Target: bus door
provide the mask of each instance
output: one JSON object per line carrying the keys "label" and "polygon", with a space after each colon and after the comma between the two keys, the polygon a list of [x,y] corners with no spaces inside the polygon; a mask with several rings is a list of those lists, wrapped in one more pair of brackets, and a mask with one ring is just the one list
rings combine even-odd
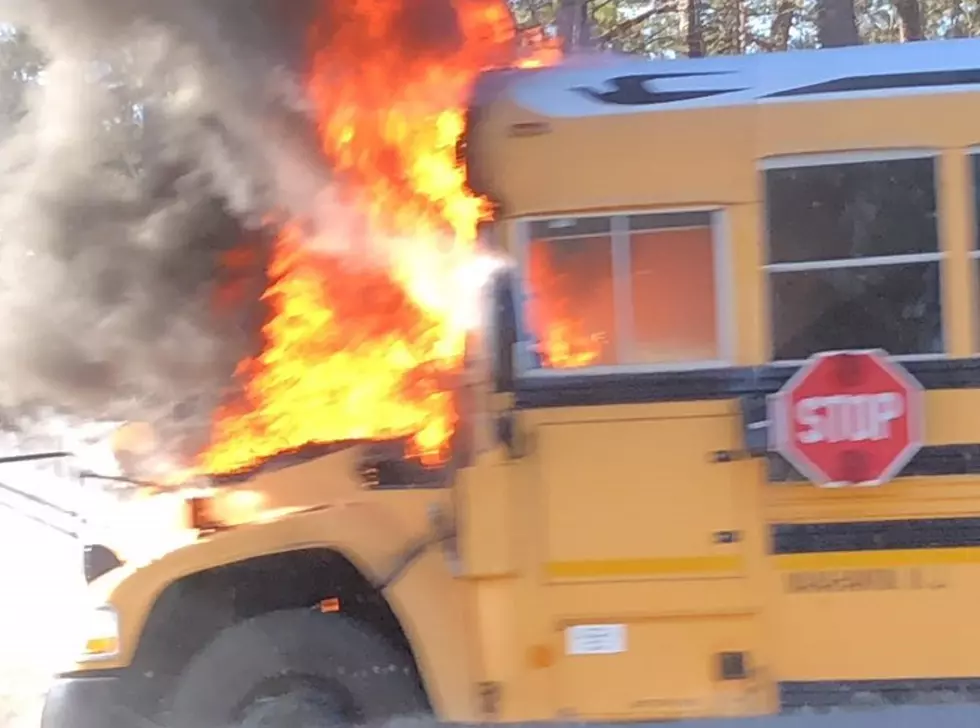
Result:
{"label": "bus door", "polygon": [[737,403],[704,386],[726,370],[730,350],[724,257],[724,213],[718,209],[525,220],[516,223],[522,273],[518,307],[524,342],[519,353],[517,399],[530,443],[525,471],[536,502],[538,565],[554,643],[562,655],[554,674],[554,691],[560,713],[594,719],[678,717],[756,712],[760,703],[751,665],[759,612],[746,578],[744,525],[752,478],[738,478],[742,465],[714,465],[710,453],[737,449],[741,434]]}

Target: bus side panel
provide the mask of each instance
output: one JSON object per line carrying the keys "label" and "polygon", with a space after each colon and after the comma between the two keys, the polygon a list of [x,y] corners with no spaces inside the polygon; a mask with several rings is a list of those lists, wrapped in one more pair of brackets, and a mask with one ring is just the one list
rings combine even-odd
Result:
{"label": "bus side panel", "polygon": [[[592,719],[628,718],[641,719],[764,712],[763,692],[750,675],[749,665],[759,645],[760,608],[748,578],[742,519],[732,469],[711,462],[712,451],[734,448],[739,433],[731,403],[696,403],[667,417],[657,405],[566,410],[547,422],[548,412],[539,413],[533,459],[542,491],[544,556],[542,592],[551,614],[553,644],[561,656],[554,674],[557,712]],[[596,643],[576,642],[584,627],[599,625]]]}
{"label": "bus side panel", "polygon": [[766,512],[770,534],[772,646],[785,708],[829,706],[867,700],[912,701],[947,699],[947,693],[975,701],[980,688],[980,632],[973,628],[973,606],[980,597],[980,519],[976,513],[976,482],[961,477],[901,478],[875,489],[828,491],[803,483],[768,484]]}
{"label": "bus side panel", "polygon": [[947,677],[976,675],[980,644],[980,632],[969,627],[974,618],[972,607],[980,596],[980,548],[961,552],[937,549],[930,552],[849,552],[833,554],[804,554],[775,557],[781,589],[775,621],[781,677],[794,681],[883,679],[901,679],[918,676]]}

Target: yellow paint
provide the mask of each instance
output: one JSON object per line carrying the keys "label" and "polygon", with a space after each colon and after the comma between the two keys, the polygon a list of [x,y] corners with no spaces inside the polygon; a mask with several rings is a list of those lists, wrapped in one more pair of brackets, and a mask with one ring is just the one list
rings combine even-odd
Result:
{"label": "yellow paint", "polygon": [[[760,204],[752,203],[730,205],[725,208],[728,237],[732,249],[730,255],[732,280],[743,283],[732,288],[735,340],[734,364],[749,365],[766,360],[770,347],[768,328],[757,323],[768,321],[769,314],[764,272],[765,250],[762,245],[745,245],[742,241],[761,241],[765,235],[765,223]],[[761,174],[755,184],[761,184]],[[761,189],[755,192],[761,197]]]}
{"label": "yellow paint", "polygon": [[667,575],[700,574],[733,571],[741,569],[743,565],[742,559],[736,556],[701,556],[652,559],[586,560],[557,562],[548,563],[545,568],[546,574],[554,579],[603,578],[630,577],[637,578]]}
{"label": "yellow paint", "polygon": [[[762,460],[714,463],[712,453],[743,448],[738,401],[713,400],[557,408],[521,412],[520,425],[529,445],[526,456],[513,460],[493,443],[487,417],[478,424],[482,450],[447,490],[371,492],[355,480],[356,448],[256,478],[216,496],[211,511],[224,522],[243,525],[175,548],[167,545],[92,584],[92,602],[112,604],[120,616],[120,653],[115,659],[70,665],[80,671],[125,666],[132,660],[150,609],[165,587],[181,577],[258,555],[314,547],[337,549],[372,580],[387,572],[405,550],[430,531],[429,508],[439,507],[456,516],[458,559],[433,547],[385,593],[413,645],[434,707],[447,721],[535,721],[569,715],[598,720],[645,720],[712,715],[749,715],[776,711],[779,680],[980,676],[980,630],[970,629],[980,597],[980,548],[771,555],[770,524],[964,516],[980,513],[980,477],[903,478],[879,488],[823,490],[804,484],[767,484]],[[480,173],[504,212],[491,237],[512,248],[521,217],[557,213],[720,207],[725,217],[733,364],[765,365],[770,352],[760,161],[784,155],[902,149],[938,150],[944,322],[948,354],[961,358],[977,351],[978,318],[967,150],[979,140],[980,94],[959,93],[551,119],[549,134],[519,138],[508,134],[510,124],[541,120],[504,97],[484,110],[472,146],[481,150]],[[786,594],[782,582],[791,571],[928,568],[945,587],[936,590]],[[926,443],[932,445],[980,442],[980,389],[926,393]],[[592,624],[624,624],[628,647],[622,654],[566,655],[565,627]],[[714,668],[721,652],[746,652],[753,670],[746,680],[721,681]],[[479,707],[479,685],[500,685],[500,713],[485,717]],[[481,393],[489,411],[510,399]],[[738,534],[732,543],[717,542],[716,533]]]}
{"label": "yellow paint", "polygon": [[494,452],[482,456],[477,465],[460,473],[456,485],[458,517],[460,528],[459,548],[463,575],[472,578],[483,578],[513,575],[518,567],[513,534],[512,478],[507,474],[511,464],[498,453]]}
{"label": "yellow paint", "polygon": [[969,356],[975,349],[976,342],[977,318],[975,290],[976,269],[974,265],[963,265],[962,261],[967,260],[969,251],[975,248],[972,182],[972,171],[965,155],[947,154],[941,158],[937,172],[940,245],[946,255],[941,268],[944,315],[943,323],[947,348],[950,355],[958,357]]}
{"label": "yellow paint", "polygon": [[980,564],[980,546],[960,548],[905,549],[898,550],[794,554],[780,555],[773,558],[777,569],[789,571],[847,569],[894,568],[917,566]]}

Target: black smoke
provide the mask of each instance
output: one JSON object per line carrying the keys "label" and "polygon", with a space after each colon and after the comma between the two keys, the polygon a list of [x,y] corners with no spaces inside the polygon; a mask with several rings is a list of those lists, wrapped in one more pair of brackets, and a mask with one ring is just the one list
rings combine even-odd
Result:
{"label": "black smoke", "polygon": [[[276,217],[315,219],[332,213],[328,172],[316,151],[313,125],[302,85],[311,2],[264,0],[0,0],[0,21],[11,23],[26,33],[48,58],[42,80],[29,95],[26,115],[6,132],[0,148],[0,408],[17,413],[55,412],[78,421],[133,420],[153,422],[174,452],[192,451],[205,441],[214,407],[232,388],[235,365],[260,345],[259,331],[264,314],[259,304]],[[137,123],[111,123],[121,108],[134,112]]]}

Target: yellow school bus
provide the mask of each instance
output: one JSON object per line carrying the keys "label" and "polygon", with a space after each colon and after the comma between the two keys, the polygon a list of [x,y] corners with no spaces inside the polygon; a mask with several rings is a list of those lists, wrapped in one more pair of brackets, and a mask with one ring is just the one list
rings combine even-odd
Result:
{"label": "yellow school bus", "polygon": [[[45,728],[138,726],[135,716],[186,728],[249,724],[301,714],[356,722],[424,711],[449,721],[634,720],[746,715],[872,703],[972,700],[980,694],[980,631],[970,627],[980,590],[980,378],[977,283],[980,182],[980,41],[959,40],[669,62],[601,55],[552,68],[488,73],[477,85],[461,150],[474,191],[492,200],[497,214],[483,241],[517,261],[499,277],[460,397],[467,401],[454,465],[445,477],[419,478],[369,454],[372,446],[346,442],[271,465],[166,511],[186,527],[152,554],[128,552],[123,540],[88,549],[91,612],[79,616],[84,648],[58,678],[46,699]],[[812,355],[881,349],[923,388],[922,445],[895,476],[873,487],[820,487],[772,448],[767,402]]]}

